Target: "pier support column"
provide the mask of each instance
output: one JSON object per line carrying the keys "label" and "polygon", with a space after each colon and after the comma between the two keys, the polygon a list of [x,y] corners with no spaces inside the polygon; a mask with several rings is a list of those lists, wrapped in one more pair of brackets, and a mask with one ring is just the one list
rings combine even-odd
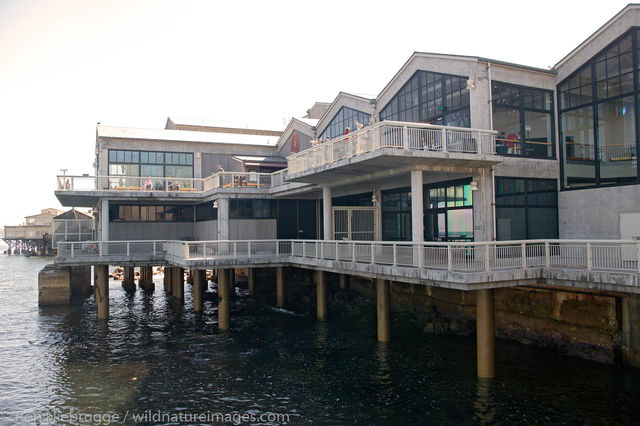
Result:
{"label": "pier support column", "polygon": [[229,214],[229,198],[218,198],[217,220],[217,224],[218,240],[222,241],[229,240],[230,231],[229,230],[230,225]]}
{"label": "pier support column", "polygon": [[153,266],[144,266],[140,267],[140,271],[139,284],[140,288],[146,291],[154,291],[155,285],[153,281]]}
{"label": "pier support column", "polygon": [[164,289],[166,293],[171,293],[172,291],[172,267],[164,267],[163,274],[164,275],[163,279]]}
{"label": "pier support column", "polygon": [[94,289],[96,305],[97,305],[97,316],[99,320],[105,320],[109,318],[109,286],[108,265],[95,265],[96,280]]}
{"label": "pier support column", "polygon": [[636,295],[630,295],[621,298],[621,321],[622,325],[621,342],[621,354],[623,363],[636,368],[640,367],[640,296]]}
{"label": "pier support column", "polygon": [[248,291],[249,295],[255,295],[255,268],[248,268]]}
{"label": "pier support column", "polygon": [[124,269],[124,274],[122,284],[121,284],[124,290],[128,292],[135,292],[136,288],[136,286],[134,280],[134,267],[130,266],[125,266]]}
{"label": "pier support column", "polygon": [[326,320],[327,316],[327,289],[326,272],[322,271],[315,271],[316,288],[317,294],[316,300],[317,308],[317,316],[318,320]]}
{"label": "pier support column", "polygon": [[184,270],[179,267],[173,268],[172,281],[172,295],[176,298],[182,300],[184,297]]}
{"label": "pier support column", "polygon": [[202,287],[203,279],[206,283],[206,276],[203,277],[205,271],[197,270],[192,270],[191,273],[192,278],[193,304],[193,308],[194,312],[202,312],[203,308],[203,285]]}
{"label": "pier support column", "polygon": [[378,341],[383,342],[389,342],[391,337],[390,328],[390,281],[382,279],[376,279],[377,295],[377,333]]}
{"label": "pier support column", "polygon": [[346,289],[346,281],[347,277],[346,274],[339,274],[339,288],[342,289]]}
{"label": "pier support column", "polygon": [[285,304],[285,290],[284,271],[284,267],[276,267],[277,301],[277,307],[283,307]]}
{"label": "pier support column", "polygon": [[495,375],[495,327],[494,301],[494,293],[492,289],[477,290],[476,305],[477,345],[477,375],[481,378],[493,378]]}
{"label": "pier support column", "polygon": [[225,330],[229,329],[230,319],[230,311],[229,288],[229,271],[224,269],[218,269],[218,328],[221,330]]}

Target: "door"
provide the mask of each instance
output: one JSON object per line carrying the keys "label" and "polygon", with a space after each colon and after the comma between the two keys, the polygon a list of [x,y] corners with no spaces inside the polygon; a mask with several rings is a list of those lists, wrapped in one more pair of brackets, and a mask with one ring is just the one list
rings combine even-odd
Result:
{"label": "door", "polygon": [[316,200],[278,200],[277,231],[278,239],[317,239],[317,217]]}
{"label": "door", "polygon": [[346,240],[369,241],[375,240],[377,226],[376,219],[376,207],[333,207],[333,238],[337,240]]}

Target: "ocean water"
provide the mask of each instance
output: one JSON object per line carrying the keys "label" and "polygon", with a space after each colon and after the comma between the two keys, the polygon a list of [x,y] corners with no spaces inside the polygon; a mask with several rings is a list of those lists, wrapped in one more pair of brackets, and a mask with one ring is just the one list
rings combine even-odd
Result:
{"label": "ocean water", "polygon": [[311,315],[257,304],[242,297],[233,300],[230,331],[218,332],[215,300],[205,300],[204,315],[193,314],[188,284],[183,305],[164,294],[161,276],[156,276],[156,291],[151,295],[125,293],[115,280],[110,287],[111,317],[107,324],[98,322],[93,298],[70,307],[40,309],[37,305],[37,272],[52,259],[0,256],[0,423],[134,424],[200,423],[253,424],[453,424],[640,424],[640,370],[567,358],[508,341],[496,341],[496,380],[478,380],[475,375],[475,342],[473,337],[424,335],[398,314],[393,317],[392,342],[383,345],[376,341],[375,305],[358,313],[333,307],[328,322],[318,323]]}

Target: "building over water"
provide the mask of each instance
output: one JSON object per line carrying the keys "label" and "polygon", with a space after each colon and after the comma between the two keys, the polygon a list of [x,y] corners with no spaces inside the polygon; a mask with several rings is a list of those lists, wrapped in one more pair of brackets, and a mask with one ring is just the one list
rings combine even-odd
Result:
{"label": "building over water", "polygon": [[[525,286],[530,298],[543,293],[550,304],[548,319],[562,320],[563,300],[596,300],[614,324],[609,334],[622,335],[622,348],[630,362],[640,365],[640,325],[637,244],[614,242],[572,242],[566,240],[632,240],[640,237],[640,168],[638,164],[640,73],[640,6],[630,4],[549,70],[478,57],[415,52],[373,100],[342,92],[330,103],[315,103],[305,117],[293,118],[283,130],[229,127],[218,123],[168,118],[165,129],[139,129],[97,126],[95,176],[59,176],[56,195],[63,205],[94,208],[98,240],[104,242],[125,240],[226,241],[252,240],[248,246],[231,245],[235,257],[241,252],[250,257],[260,240],[324,240],[336,244],[302,246],[302,257],[319,259],[299,265],[331,272],[350,273],[345,262],[368,263],[368,267],[353,266],[352,274],[385,280],[388,294],[388,280],[477,292],[478,321],[493,327],[494,288]],[[214,266],[222,251],[209,251],[207,244],[185,243],[186,250],[168,248],[166,260],[195,269]],[[396,271],[379,265],[449,271],[450,275]],[[491,272],[500,268],[525,269],[517,275]],[[371,241],[371,248],[360,252],[356,241]],[[510,245],[472,245],[491,241],[513,241]],[[558,274],[546,272],[561,256]],[[543,268],[535,277],[526,269],[533,266]],[[479,349],[481,338],[491,340],[479,324]],[[414,245],[386,245],[381,242],[410,242]],[[452,273],[458,270],[466,274],[464,279]],[[296,242],[286,245],[294,254]],[[283,247],[276,242],[274,256]],[[199,252],[198,264],[190,255]]]}
{"label": "building over water", "polygon": [[12,226],[5,226],[4,240],[8,245],[8,252],[18,254],[18,253],[33,254],[47,254],[51,249],[52,219],[63,212],[53,208],[42,209],[40,213],[34,215],[26,216],[24,224]]}

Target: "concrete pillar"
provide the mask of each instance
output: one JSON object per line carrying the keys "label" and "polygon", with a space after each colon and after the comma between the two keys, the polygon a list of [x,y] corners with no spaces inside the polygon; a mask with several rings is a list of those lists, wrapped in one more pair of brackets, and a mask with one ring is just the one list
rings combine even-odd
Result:
{"label": "concrete pillar", "polygon": [[621,341],[621,350],[622,362],[627,365],[635,367],[640,367],[640,296],[636,295],[630,295],[621,298],[621,320],[622,324]]}
{"label": "concrete pillar", "polygon": [[378,200],[375,205],[376,210],[375,215],[376,216],[375,239],[377,241],[382,241],[382,191],[378,189],[373,191],[373,194],[376,198]]}
{"label": "concrete pillar", "polygon": [[70,270],[70,280],[71,296],[72,298],[77,297],[83,298],[91,294],[91,266],[74,266],[69,268]]}
{"label": "concrete pillar", "polygon": [[230,313],[229,286],[229,274],[227,270],[222,269],[218,269],[218,328],[221,330],[226,330],[229,328],[230,320],[229,321]]}
{"label": "concrete pillar", "polygon": [[217,220],[218,236],[217,240],[230,240],[229,223],[229,198],[218,198]]}
{"label": "concrete pillar", "polygon": [[140,271],[139,286],[145,290],[150,292],[154,291],[155,287],[153,280],[153,266],[144,266],[139,269]]}
{"label": "concrete pillar", "polygon": [[390,330],[390,283],[388,280],[380,279],[376,279],[377,295],[377,333],[378,341],[383,342],[389,342],[391,337]]}
{"label": "concrete pillar", "polygon": [[472,191],[473,203],[473,214],[474,236],[474,241],[493,241],[493,211],[492,202],[494,185],[491,179],[491,174],[489,170],[481,170],[473,175],[473,180],[478,184],[478,190]]}
{"label": "concrete pillar", "polygon": [[109,201],[104,199],[101,202],[100,220],[101,222],[101,241],[109,241]]}
{"label": "concrete pillar", "polygon": [[248,291],[249,295],[255,295],[255,268],[248,268]]}
{"label": "concrete pillar", "polygon": [[38,273],[38,306],[68,305],[70,303],[71,293],[70,277],[71,273],[70,268],[63,268],[57,267],[52,264],[48,264]]}
{"label": "concrete pillar", "polygon": [[346,274],[339,274],[339,288],[342,289],[346,289],[346,281],[347,277]]}
{"label": "concrete pillar", "polygon": [[277,307],[283,307],[285,304],[285,292],[284,271],[284,267],[276,267],[276,273],[277,295]]}
{"label": "concrete pillar", "polygon": [[315,271],[316,287],[317,295],[316,299],[317,309],[317,316],[318,320],[325,320],[327,317],[327,289],[326,272],[322,271]]}
{"label": "concrete pillar", "polygon": [[323,220],[324,240],[333,240],[333,231],[332,224],[333,220],[332,213],[332,189],[329,187],[322,187],[323,205]]}
{"label": "concrete pillar", "polygon": [[493,378],[495,375],[495,325],[494,302],[494,296],[493,289],[477,290],[476,305],[477,345],[477,373],[479,378]]}
{"label": "concrete pillar", "polygon": [[176,298],[182,300],[184,297],[184,269],[178,267],[173,268],[172,281],[172,295]]}
{"label": "concrete pillar", "polygon": [[[197,270],[192,270],[191,274],[193,282],[192,288],[193,296],[193,306],[194,312],[202,312],[203,308],[203,289],[202,285],[203,277],[203,271]],[[206,282],[206,275],[204,278]]]}
{"label": "concrete pillar", "polygon": [[95,267],[97,280],[95,284],[94,294],[97,307],[97,316],[99,320],[105,320],[109,318],[109,286],[108,265],[96,265]]}
{"label": "concrete pillar", "polygon": [[412,241],[416,242],[420,242],[424,241],[424,224],[423,201],[423,176],[421,170],[411,170],[411,197],[412,219]]}
{"label": "concrete pillar", "polygon": [[121,284],[124,290],[128,292],[135,292],[136,288],[136,286],[134,280],[134,267],[132,266],[125,266],[124,269],[124,275],[123,279],[122,284]]}
{"label": "concrete pillar", "polygon": [[172,267],[164,267],[163,277],[164,289],[166,293],[171,293],[172,291]]}

